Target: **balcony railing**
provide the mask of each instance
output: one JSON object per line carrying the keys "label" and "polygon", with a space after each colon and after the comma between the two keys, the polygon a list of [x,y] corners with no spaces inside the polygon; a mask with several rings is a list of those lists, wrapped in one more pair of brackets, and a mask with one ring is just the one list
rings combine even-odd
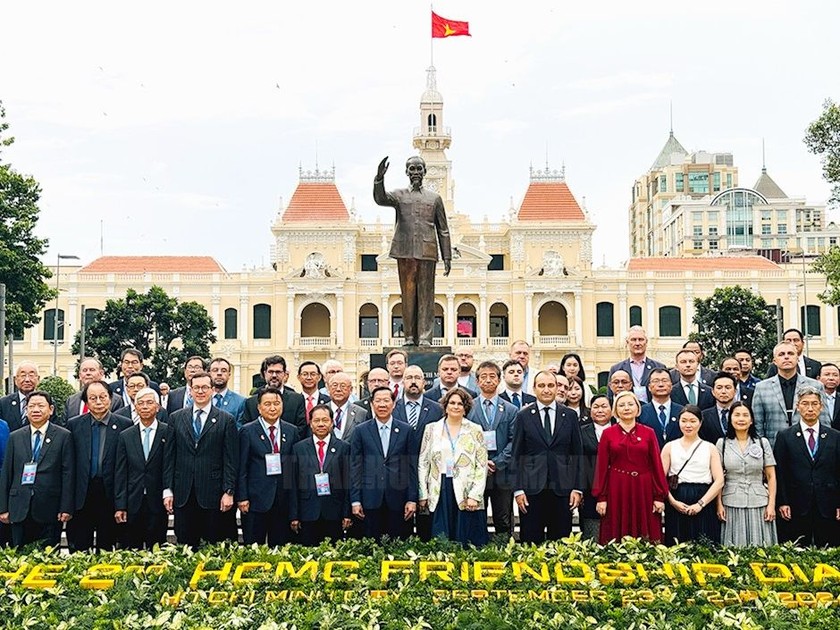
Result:
{"label": "balcony railing", "polygon": [[536,339],[536,344],[544,346],[567,346],[571,344],[570,335],[539,335]]}
{"label": "balcony railing", "polygon": [[509,337],[489,337],[489,345],[492,347],[509,347]]}
{"label": "balcony railing", "polygon": [[329,346],[334,345],[333,337],[301,337],[299,340],[299,345],[303,347],[308,347]]}

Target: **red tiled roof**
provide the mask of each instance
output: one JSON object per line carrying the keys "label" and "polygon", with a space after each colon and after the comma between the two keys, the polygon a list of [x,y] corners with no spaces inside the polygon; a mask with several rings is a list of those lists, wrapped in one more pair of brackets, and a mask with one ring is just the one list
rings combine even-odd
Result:
{"label": "red tiled roof", "polygon": [[213,258],[208,256],[105,256],[96,259],[89,264],[79,270],[79,273],[126,273],[159,272],[210,273],[225,272],[224,268]]}
{"label": "red tiled roof", "polygon": [[565,182],[531,182],[520,207],[517,218],[521,221],[581,221],[585,220],[585,215]]}
{"label": "red tiled roof", "polygon": [[322,223],[326,221],[349,221],[349,214],[336,186],[333,182],[300,182],[297,187],[283,215],[283,220],[289,222],[317,222]]}
{"label": "red tiled roof", "polygon": [[710,271],[719,270],[730,271],[743,270],[747,271],[756,270],[777,271],[781,269],[777,264],[762,256],[708,257],[665,257],[633,258],[628,261],[627,271]]}

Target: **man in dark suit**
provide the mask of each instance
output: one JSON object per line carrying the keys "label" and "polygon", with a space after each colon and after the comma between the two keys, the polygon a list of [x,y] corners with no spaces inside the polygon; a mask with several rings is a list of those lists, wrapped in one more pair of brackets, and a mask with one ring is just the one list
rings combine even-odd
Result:
{"label": "man in dark suit", "polygon": [[572,527],[572,511],[582,500],[583,479],[581,434],[577,414],[556,402],[557,382],[554,373],[543,371],[537,374],[533,383],[538,402],[523,409],[516,416],[511,457],[514,472],[512,485],[520,516],[520,541],[538,543],[548,540],[556,540],[569,535]]}
{"label": "man in dark suit", "polygon": [[426,425],[440,419],[443,415],[443,408],[437,401],[424,394],[425,377],[421,367],[414,365],[409,365],[405,370],[403,380],[403,395],[397,399],[393,411],[393,415],[395,419],[406,423],[417,432],[419,444]]}
{"label": "man in dark suit", "polygon": [[752,354],[749,350],[743,349],[737,349],[734,354],[734,358],[739,362],[740,366],[739,384],[744,388],[752,391],[761,379],[756,376],[752,373],[754,364],[754,359]]}
{"label": "man in dark suit", "polygon": [[373,188],[373,197],[378,206],[392,206],[396,212],[396,225],[389,256],[396,259],[402,298],[402,313],[406,346],[431,346],[433,337],[435,268],[438,260],[438,241],[444,265],[444,276],[448,276],[451,268],[451,243],[444,204],[439,194],[421,186],[426,172],[425,160],[418,156],[413,156],[406,161],[406,172],[412,187],[386,192],[384,186],[384,176],[388,168],[388,157],[384,158],[379,164]]}
{"label": "man in dark suit", "polygon": [[712,382],[712,393],[715,400],[715,406],[702,411],[702,422],[699,432],[699,437],[715,445],[719,439],[725,437],[729,420],[729,412],[732,405],[735,401],[738,379],[731,374],[723,371],[716,374]]}
{"label": "man in dark suit", "polygon": [[[375,368],[370,369],[367,376],[366,385],[367,392],[371,392],[378,387],[389,385],[389,372],[383,368]],[[369,394],[355,403],[366,410],[366,419],[371,419],[373,416],[370,404],[370,396]]]}
{"label": "man in dark suit", "polygon": [[137,549],[150,549],[156,544],[165,544],[168,522],[168,513],[163,504],[164,476],[164,462],[170,459],[173,443],[169,426],[165,422],[158,422],[157,415],[160,407],[158,394],[150,388],[143,388],[134,396],[134,404],[138,414],[138,423],[120,433],[116,453],[114,502],[116,522],[124,524],[123,540],[126,547]]}
{"label": "man in dark suit", "polygon": [[190,394],[193,399],[193,406],[173,413],[169,422],[173,434],[174,445],[172,457],[166,462],[164,499],[167,510],[174,508],[177,542],[196,548],[202,540],[213,544],[224,539],[234,540],[236,536],[234,501],[239,456],[238,437],[234,418],[229,414],[213,406],[211,402],[212,391],[211,376],[206,373],[193,374],[190,380]]}
{"label": "man in dark suit", "polygon": [[358,425],[365,421],[366,411],[352,403],[350,395],[352,391],[353,383],[351,377],[345,372],[332,373],[328,386],[330,397],[326,403],[332,411],[332,433],[339,439],[348,443]]}
{"label": "man in dark suit", "polygon": [[[443,407],[436,401],[424,394],[426,380],[422,368],[416,365],[408,365],[403,373],[402,390],[402,395],[397,399],[392,413],[395,420],[406,423],[414,430],[417,443],[420,444],[426,426],[430,423],[439,420],[444,414]],[[417,510],[415,517],[416,534],[423,541],[431,540],[431,514],[427,508]]]}
{"label": "man in dark suit", "polygon": [[[134,424],[139,423],[139,415],[135,405],[136,393],[145,388],[150,388],[150,378],[143,372],[136,372],[125,379],[125,391],[128,395],[129,401],[128,405],[122,406],[115,412],[115,415],[129,419]],[[167,421],[168,417],[167,411],[159,407],[157,414],[157,420],[161,422]]]}
{"label": "man in dark suit", "polygon": [[[705,356],[702,346],[699,341],[687,341],[683,344],[682,349],[692,350],[697,358],[698,367],[697,370],[698,378],[702,383],[711,387],[716,373],[715,371],[704,366],[703,363]],[[675,369],[671,370],[672,379],[676,382],[680,379],[680,373]]]}
{"label": "man in dark suit", "polygon": [[28,424],[16,430],[10,435],[0,476],[0,522],[11,525],[12,544],[18,548],[36,542],[55,547],[60,544],[62,524],[71,520],[74,507],[74,472],[72,439],[69,431],[49,421],[55,410],[50,394],[36,390],[27,395],[27,410]]}
{"label": "man in dark suit", "polygon": [[[350,445],[333,434],[332,408],[327,405],[317,405],[311,410],[310,419],[311,436],[305,438],[294,445],[295,481],[291,511],[292,527],[300,533],[302,545],[316,546],[326,539],[341,540],[344,531],[352,526],[350,515]],[[332,386],[336,375],[329,382]]]}
{"label": "man in dark suit", "polygon": [[831,419],[831,427],[840,431],[840,405],[837,399],[837,390],[840,385],[840,370],[836,364],[832,363],[822,363],[818,380],[821,382],[825,390],[826,398],[826,403],[828,414]]}
{"label": "man in dark suit", "polygon": [[404,538],[411,534],[411,523],[416,511],[419,490],[418,473],[418,438],[409,425],[393,418],[394,394],[388,387],[380,387],[372,392],[372,406],[375,418],[360,425],[354,433],[351,442],[351,497],[352,513],[356,519],[364,521],[366,536],[379,540],[386,534],[393,538]]}
{"label": "man in dark suit", "polygon": [[243,540],[245,544],[257,543],[278,546],[292,541],[290,508],[295,486],[293,448],[299,437],[299,428],[280,420],[283,409],[282,393],[278,388],[266,387],[257,392],[259,418],[243,426],[239,435],[239,472],[236,495],[238,507],[242,516]]}
{"label": "man in dark suit", "polygon": [[329,395],[320,391],[319,386],[322,376],[320,367],[315,361],[307,360],[299,364],[298,371],[298,382],[300,383],[304,400],[304,410],[307,426],[309,422],[309,416],[312,408],[319,404],[325,404],[329,402]]}
{"label": "man in dark suit", "polygon": [[523,388],[524,380],[524,369],[519,361],[515,359],[509,359],[502,365],[502,375],[504,382],[504,389],[500,394],[500,398],[513,404],[519,409],[525,406],[536,402],[536,397],[531,394],[524,392]]}
{"label": "man in dark suit", "polygon": [[[791,344],[795,347],[797,355],[797,372],[807,377],[815,380],[819,378],[821,363],[804,355],[804,337],[802,332],[795,328],[790,328],[783,332],[783,341]],[[765,378],[771,378],[777,374],[778,369],[774,362],[769,368]]]}
{"label": "man in dark suit", "polygon": [[[303,396],[284,385],[287,375],[287,365],[285,359],[279,355],[272,355],[264,359],[261,366],[261,374],[267,386],[274,387],[281,390],[283,401],[283,411],[282,420],[296,426],[302,434],[306,431],[305,404]],[[257,396],[254,395],[246,399],[245,411],[243,417],[243,423],[251,422],[259,417],[257,406]]]}
{"label": "man in dark suit", "polygon": [[694,351],[685,349],[678,352],[676,356],[676,368],[680,377],[674,383],[671,397],[674,402],[681,405],[694,404],[702,410],[708,409],[716,405],[709,386],[702,383],[699,377],[697,357]]}
{"label": "man in dark suit", "polygon": [[671,397],[673,386],[669,372],[665,367],[652,369],[649,375],[648,386],[651,397],[651,401],[642,405],[639,422],[654,429],[661,449],[667,442],[680,438],[682,434],[679,428],[678,417],[684,406],[672,402]]}
{"label": "man in dark suit", "polygon": [[628,358],[610,367],[608,380],[612,377],[613,373],[619,370],[625,371],[632,379],[632,389],[641,402],[649,401],[647,386],[651,371],[655,368],[665,368],[664,364],[647,357],[648,338],[644,329],[640,326],[630,326],[626,338],[626,343],[630,354]]}
{"label": "man in dark suit", "polygon": [[10,394],[0,399],[0,419],[5,420],[12,432],[26,424],[26,407],[28,394],[36,390],[40,378],[37,366],[32,361],[23,361],[16,367],[14,381],[17,391]]}
{"label": "man in dark suit", "polygon": [[[125,389],[125,381],[130,375],[143,370],[143,354],[139,349],[133,348],[127,348],[121,353],[119,370],[120,369],[121,378],[109,384],[112,394],[122,398],[123,406],[128,406],[129,402],[128,394]],[[159,384],[150,380],[150,387],[159,393]]]}
{"label": "man in dark suit", "polygon": [[[171,390],[167,398],[167,404],[166,408],[167,414],[192,406],[192,400],[189,391],[188,385]],[[185,363],[183,371],[185,382],[188,384],[192,375],[200,372],[207,372],[209,366],[204,358],[196,355],[188,358]]]}
{"label": "man in dark suit", "polygon": [[[104,370],[99,360],[91,357],[89,357],[80,362],[79,373],[80,391],[71,395],[65,403],[64,416],[65,423],[74,417],[89,412],[86,404],[81,398],[81,390],[92,381],[105,381]],[[111,396],[111,410],[115,411],[122,407],[123,403],[122,398],[118,396]]]}
{"label": "man in dark suit", "polygon": [[823,404],[821,391],[807,385],[798,391],[797,407],[799,422],[777,433],[774,450],[777,480],[777,502],[780,516],[786,523],[784,538],[788,540],[797,540],[800,545],[837,546],[840,542],[840,456],[840,432],[820,424],[820,417]]}
{"label": "man in dark suit", "polygon": [[728,357],[721,361],[720,371],[726,372],[732,375],[736,382],[735,397],[733,402],[743,402],[746,406],[751,406],[753,389],[744,384],[741,379],[741,373],[740,362],[734,357]]}
{"label": "man in dark suit", "polygon": [[[438,378],[437,383],[425,393],[425,396],[434,401],[439,402],[448,390],[458,387],[458,378],[460,374],[460,365],[459,360],[454,354],[444,354],[439,358],[438,365]],[[464,388],[471,397],[475,397],[477,392]]]}
{"label": "man in dark suit", "polygon": [[85,386],[82,392],[82,400],[88,405],[89,413],[73,418],[67,425],[72,435],[75,469],[75,504],[74,517],[67,527],[67,545],[73,552],[94,549],[94,532],[96,536],[96,549],[101,550],[113,549],[124,529],[115,520],[115,475],[116,451],[120,433],[133,425],[130,419],[113,414],[110,410],[111,393],[105,381],[95,381]]}
{"label": "man in dark suit", "polygon": [[516,416],[519,410],[511,403],[503,400],[496,394],[501,380],[501,371],[498,365],[490,360],[480,363],[477,372],[477,382],[482,394],[474,399],[474,403],[468,415],[469,420],[482,426],[486,447],[488,451],[487,476],[485,496],[491,507],[496,538],[507,539],[513,535],[513,519],[512,515],[513,493],[510,481],[510,474],[512,443]]}

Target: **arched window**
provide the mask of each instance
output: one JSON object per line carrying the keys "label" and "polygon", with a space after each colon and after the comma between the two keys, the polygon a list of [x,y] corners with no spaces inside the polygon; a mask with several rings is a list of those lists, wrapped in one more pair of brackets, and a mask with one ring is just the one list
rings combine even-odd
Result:
{"label": "arched window", "polygon": [[359,338],[379,338],[379,310],[376,305],[370,303],[366,303],[359,309]]}
{"label": "arched window", "polygon": [[664,306],[659,309],[659,337],[678,337],[682,336],[681,327],[681,309],[676,306]]}
{"label": "arched window", "polygon": [[258,304],[253,307],[253,339],[271,339],[271,306],[267,304]]}
{"label": "arched window", "polygon": [[596,304],[596,335],[599,337],[614,337],[614,305],[610,302],[600,302]]}
{"label": "arched window", "polygon": [[236,308],[226,308],[224,314],[224,339],[236,339],[238,335],[238,313]]}
{"label": "arched window", "polygon": [[629,322],[630,326],[642,326],[642,308],[639,306],[631,306],[629,309]]}
{"label": "arched window", "polygon": [[434,132],[436,131],[437,123],[436,115],[434,113],[430,113],[427,118],[428,125],[429,131]]}
{"label": "arched window", "polygon": [[[43,337],[44,341],[51,341],[55,339],[55,308],[45,310],[43,320],[44,324]],[[65,313],[63,309],[58,309],[58,340],[63,341],[65,337],[64,333]]]}
{"label": "arched window", "polygon": [[301,312],[301,329],[300,336],[307,338],[318,337],[325,338],[330,336],[331,332],[331,323],[330,314],[328,308],[323,304],[315,302],[307,305]]}

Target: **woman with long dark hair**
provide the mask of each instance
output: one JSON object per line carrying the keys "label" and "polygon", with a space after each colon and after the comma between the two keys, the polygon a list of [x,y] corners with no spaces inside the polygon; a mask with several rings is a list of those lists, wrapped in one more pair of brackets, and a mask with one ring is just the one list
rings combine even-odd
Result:
{"label": "woman with long dark hair", "polygon": [[725,481],[722,491],[717,500],[717,513],[721,523],[721,543],[728,546],[769,546],[777,543],[776,516],[776,491],[775,458],[768,440],[757,435],[752,410],[742,402],[735,402],[730,409],[726,436],[718,440],[717,445],[725,475]]}

